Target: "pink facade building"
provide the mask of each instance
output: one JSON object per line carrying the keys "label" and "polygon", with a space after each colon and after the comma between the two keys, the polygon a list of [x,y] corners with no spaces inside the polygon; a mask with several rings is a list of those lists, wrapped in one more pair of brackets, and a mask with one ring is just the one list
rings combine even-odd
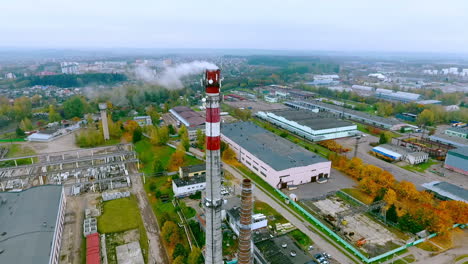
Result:
{"label": "pink facade building", "polygon": [[223,126],[221,132],[221,139],[228,144],[235,152],[239,161],[267,182],[272,186],[279,189],[311,182],[321,181],[326,179],[330,176],[331,162],[313,153],[302,148],[291,142],[249,122],[241,122],[237,123],[229,124]]}

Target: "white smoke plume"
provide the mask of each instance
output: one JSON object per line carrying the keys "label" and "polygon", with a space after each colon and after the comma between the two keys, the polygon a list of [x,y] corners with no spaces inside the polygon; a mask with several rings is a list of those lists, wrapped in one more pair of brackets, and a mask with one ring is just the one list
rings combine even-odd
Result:
{"label": "white smoke plume", "polygon": [[158,74],[148,67],[144,65],[139,65],[135,70],[135,75],[137,79],[153,84],[156,84],[164,87],[168,89],[179,89],[183,88],[183,84],[181,78],[192,75],[197,74],[201,74],[207,69],[219,69],[216,65],[212,63],[204,61],[192,61],[194,62],[180,64],[172,67],[166,67],[162,72]]}

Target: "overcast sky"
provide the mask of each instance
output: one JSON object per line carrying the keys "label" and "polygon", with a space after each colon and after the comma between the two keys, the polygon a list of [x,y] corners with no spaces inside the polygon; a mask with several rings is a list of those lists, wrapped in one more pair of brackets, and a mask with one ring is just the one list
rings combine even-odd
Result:
{"label": "overcast sky", "polygon": [[468,53],[468,0],[274,0],[234,0],[230,1],[216,0],[61,0],[2,0],[0,4],[0,46],[14,47],[66,48],[221,48],[305,50],[368,51],[404,51]]}

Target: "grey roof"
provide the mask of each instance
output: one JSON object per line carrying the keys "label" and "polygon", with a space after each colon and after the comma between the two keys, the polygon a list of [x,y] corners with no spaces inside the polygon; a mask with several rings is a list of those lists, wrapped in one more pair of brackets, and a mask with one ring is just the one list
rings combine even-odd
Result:
{"label": "grey roof", "polygon": [[176,185],[178,187],[187,186],[202,183],[206,182],[206,178],[205,175],[200,175],[202,176],[198,176],[182,178],[173,179],[173,181]]}
{"label": "grey roof", "polygon": [[446,130],[448,130],[460,133],[467,134],[468,134],[468,127],[451,127]]}
{"label": "grey roof", "polygon": [[[4,250],[0,255],[0,263],[16,263],[20,264],[29,263],[49,263],[50,254],[56,223],[61,197],[62,189],[62,185],[44,185],[35,187],[19,192],[4,192],[0,193],[0,250]],[[6,235],[2,235],[5,231]]]}
{"label": "grey roof", "polygon": [[283,117],[291,121],[294,121],[301,125],[309,127],[314,130],[330,129],[335,128],[342,127],[353,126],[354,124],[350,122],[335,118],[328,114],[320,113],[313,113],[306,110],[301,110],[287,109],[285,110],[272,111],[273,114]]}
{"label": "grey roof", "polygon": [[407,154],[410,155],[414,157],[424,157],[428,155],[428,153],[424,152],[414,152]]}
{"label": "grey roof", "polygon": [[181,167],[182,172],[185,173],[190,173],[195,172],[206,171],[206,163],[203,163],[199,164],[193,165]]}
{"label": "grey roof", "polygon": [[373,115],[355,110],[350,109],[335,105],[325,103],[318,101],[314,100],[312,101],[301,101],[285,102],[286,105],[295,105],[307,108],[313,108],[310,106],[318,107],[337,114],[341,114],[343,113],[347,116],[352,116],[353,118],[358,120],[363,119],[382,124],[389,126],[399,125],[404,123],[394,118],[385,118]]}
{"label": "grey roof", "polygon": [[457,147],[464,147],[468,146],[468,140],[464,138],[456,136],[450,136],[446,134],[439,134],[430,136],[429,135],[429,139],[433,141],[440,142],[444,144],[451,145]]}
{"label": "grey roof", "polygon": [[223,135],[230,139],[267,164],[277,171],[280,171],[296,167],[307,166],[313,164],[329,161],[311,152],[304,149],[289,141],[250,122],[239,122],[237,123],[227,124],[222,127],[221,131]]}
{"label": "grey roof", "polygon": [[423,184],[422,185],[423,187],[436,193],[442,196],[449,198],[449,199],[461,201],[468,202],[468,190],[465,189],[453,184],[446,182],[438,181],[435,181]]}
{"label": "grey roof", "polygon": [[185,119],[190,125],[191,126],[197,126],[201,125],[205,123],[205,118],[202,117],[201,114],[188,107],[184,106],[177,106],[173,108],[170,110],[176,113],[181,117]]}
{"label": "grey roof", "polygon": [[463,156],[466,160],[468,157],[468,146],[464,146],[466,147],[459,147],[455,149],[450,150],[448,153],[450,154],[454,154],[458,156]]}

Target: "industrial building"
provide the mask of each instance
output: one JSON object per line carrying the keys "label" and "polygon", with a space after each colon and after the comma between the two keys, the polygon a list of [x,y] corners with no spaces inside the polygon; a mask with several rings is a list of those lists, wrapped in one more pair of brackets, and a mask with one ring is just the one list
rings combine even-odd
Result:
{"label": "industrial building", "polygon": [[363,112],[358,111],[349,109],[343,107],[330,104],[324,103],[317,101],[291,101],[284,104],[288,106],[297,109],[304,109],[312,111],[316,111],[329,112],[333,114],[339,118],[344,118],[352,120],[369,125],[381,128],[395,131],[400,129],[402,127],[415,127],[408,124],[402,122],[394,118],[385,118],[368,114]]}
{"label": "industrial building", "polygon": [[468,139],[468,126],[466,127],[451,127],[446,130],[445,129],[445,134],[449,136],[459,137],[461,138]]}
{"label": "industrial building", "polygon": [[446,134],[438,134],[434,135],[428,136],[431,141],[447,145],[453,147],[457,148],[462,147],[467,147],[468,145],[468,141],[466,138],[462,138],[457,136],[450,136]]}
{"label": "industrial building", "polygon": [[204,163],[200,164],[186,166],[183,166],[179,167],[179,176],[182,178],[197,176],[204,175],[206,174],[206,164]]}
{"label": "industrial building", "polygon": [[196,192],[204,190],[206,186],[206,178],[205,174],[200,176],[195,176],[187,178],[181,178],[173,179],[172,182],[172,186],[174,194],[174,196],[179,197],[183,197],[191,195],[196,193]]}
{"label": "industrial building", "polygon": [[443,200],[453,200],[467,202],[468,204],[468,190],[465,189],[453,184],[447,182],[437,181],[426,183],[421,185],[427,190],[435,194],[436,197]]}
{"label": "industrial building", "polygon": [[144,127],[142,126],[152,125],[152,120],[150,116],[137,116],[132,119],[137,122],[140,125],[138,126]]}
{"label": "industrial building", "polygon": [[[225,217],[229,225],[234,232],[239,235],[240,226],[241,200],[238,196],[234,196],[228,199],[227,199],[223,207]],[[268,223],[268,220],[264,214],[252,214],[252,220],[251,227],[252,231],[267,227]]]}
{"label": "industrial building", "polygon": [[399,91],[395,91],[386,89],[382,89],[380,88],[375,90],[375,97],[386,100],[393,101],[406,102],[404,103],[412,102],[420,100],[421,96],[420,94],[411,93]]}
{"label": "industrial building", "polygon": [[199,113],[188,107],[184,106],[178,106],[169,110],[169,111],[179,122],[187,127],[195,127],[200,126],[205,124],[205,118]]}
{"label": "industrial building", "polygon": [[382,155],[389,159],[393,161],[405,161],[413,165],[418,164],[425,162],[429,159],[429,154],[424,152],[419,151],[415,152],[411,152],[407,149],[402,147],[397,146],[388,144],[384,144],[373,148],[372,151],[377,154]]}
{"label": "industrial building", "polygon": [[30,264],[31,263],[44,264],[48,263],[53,264],[59,263],[59,258],[61,243],[64,220],[64,215],[66,200],[63,187],[60,185],[42,185],[18,192],[4,192],[0,193],[0,232],[2,237],[0,241],[0,263]]}
{"label": "industrial building", "polygon": [[222,129],[221,137],[235,152],[238,160],[275,188],[286,188],[290,186],[319,181],[328,178],[330,174],[331,162],[315,154],[300,147],[293,143],[250,122],[241,122],[224,125]]}
{"label": "industrial building", "polygon": [[258,112],[256,116],[300,136],[312,141],[320,141],[346,137],[358,135],[357,125],[350,122],[334,118],[330,115],[324,114],[315,114],[306,110],[283,110],[268,112]]}
{"label": "industrial building", "polygon": [[444,167],[450,170],[452,170],[461,173],[465,175],[468,175],[468,147],[464,146],[466,147],[461,147],[454,149],[448,151],[445,162]]}
{"label": "industrial building", "polygon": [[101,262],[100,247],[100,238],[98,233],[92,233],[94,234],[87,235],[86,238],[86,264],[100,264]]}

